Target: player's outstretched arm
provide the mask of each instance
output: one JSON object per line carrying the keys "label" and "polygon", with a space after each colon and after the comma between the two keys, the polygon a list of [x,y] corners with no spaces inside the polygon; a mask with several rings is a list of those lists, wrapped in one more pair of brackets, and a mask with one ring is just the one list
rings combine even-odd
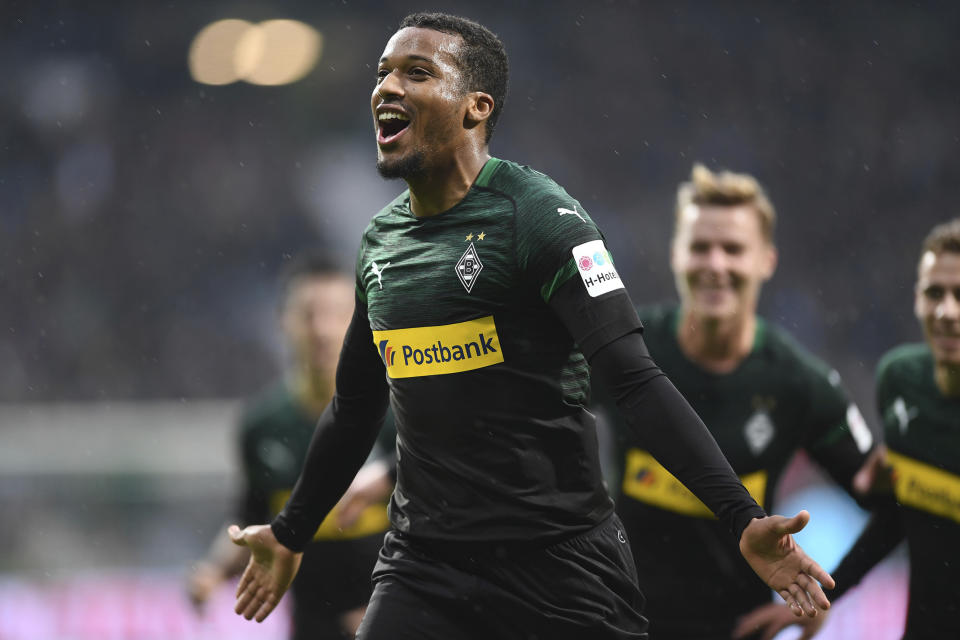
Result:
{"label": "player's outstretched arm", "polygon": [[299,568],[302,554],[288,549],[277,540],[269,525],[255,525],[241,529],[236,525],[231,525],[228,531],[233,542],[238,545],[248,547],[251,552],[250,559],[238,585],[236,596],[235,612],[248,620],[253,619],[260,623],[272,612],[291,583]]}
{"label": "player's outstretched arm", "polygon": [[802,550],[791,535],[802,530],[810,520],[809,512],[802,511],[791,518],[777,515],[753,519],[743,531],[740,541],[740,549],[743,556],[757,575],[782,597],[795,615],[817,616],[818,610],[827,610],[830,604],[820,585],[832,589],[835,585],[833,578]]}

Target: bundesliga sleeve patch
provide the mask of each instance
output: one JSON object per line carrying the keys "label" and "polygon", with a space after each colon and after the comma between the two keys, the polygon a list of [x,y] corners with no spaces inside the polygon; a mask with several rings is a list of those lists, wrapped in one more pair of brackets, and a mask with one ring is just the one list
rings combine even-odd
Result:
{"label": "bundesliga sleeve patch", "polygon": [[578,270],[587,291],[592,298],[608,292],[623,288],[622,282],[614,266],[611,254],[605,247],[602,240],[595,240],[573,247],[572,253]]}

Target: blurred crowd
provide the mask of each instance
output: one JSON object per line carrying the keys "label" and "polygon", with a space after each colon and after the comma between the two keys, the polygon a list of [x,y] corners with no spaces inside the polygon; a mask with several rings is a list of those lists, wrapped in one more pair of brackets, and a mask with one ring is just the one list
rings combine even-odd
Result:
{"label": "blurred crowd", "polygon": [[[275,276],[291,255],[318,246],[351,270],[360,231],[376,211],[404,187],[377,177],[368,99],[383,42],[410,7],[363,1],[287,2],[91,2],[71,9],[67,3],[7,1],[0,10],[0,357],[0,402],[118,399],[237,397],[260,387],[278,371]],[[960,85],[950,79],[960,55],[960,8],[950,3],[595,2],[500,0],[488,3],[444,2],[441,9],[481,20],[501,35],[512,58],[512,89],[490,150],[544,171],[569,188],[604,229],[635,301],[669,300],[673,290],[667,258],[675,186],[695,162],[755,174],[767,187],[779,213],[780,268],[760,309],[839,367],[866,408],[876,358],[893,344],[920,337],[909,313],[916,246],[933,224],[957,214]],[[323,36],[322,58],[301,82],[277,87],[197,84],[186,67],[189,42],[206,24],[230,16],[247,19],[294,18],[314,26]]]}

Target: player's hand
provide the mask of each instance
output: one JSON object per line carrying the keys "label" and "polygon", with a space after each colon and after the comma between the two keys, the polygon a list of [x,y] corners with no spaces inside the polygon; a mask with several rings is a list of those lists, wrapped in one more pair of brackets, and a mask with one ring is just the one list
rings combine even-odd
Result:
{"label": "player's hand", "polygon": [[830,604],[820,584],[832,589],[836,585],[831,576],[806,554],[790,535],[801,531],[810,519],[809,513],[804,510],[793,517],[773,516],[753,519],[743,532],[739,545],[742,554],[753,570],[774,590],[781,596],[796,616],[806,615],[812,617],[817,615],[818,610],[827,610]]}
{"label": "player's hand", "polygon": [[237,525],[231,525],[228,530],[231,540],[237,545],[250,547],[251,557],[237,587],[235,612],[248,620],[255,618],[257,622],[261,622],[274,610],[298,571],[302,554],[292,551],[277,541],[269,525],[259,525],[249,526],[241,530]]}
{"label": "player's hand", "polygon": [[781,630],[793,625],[801,627],[802,633],[795,640],[808,640],[818,633],[826,620],[827,616],[825,612],[814,617],[798,617],[785,605],[777,603],[770,603],[755,609],[741,618],[733,632],[733,638],[737,640],[759,634],[758,640],[772,640]]}
{"label": "player's hand", "polygon": [[873,490],[881,490],[889,487],[889,465],[886,454],[886,447],[881,444],[874,448],[861,468],[855,475],[852,482],[854,490],[861,495],[866,495]]}
{"label": "player's hand", "polygon": [[368,506],[385,501],[393,491],[393,483],[390,476],[388,464],[381,461],[374,461],[362,467],[340,501],[335,511],[337,519],[337,526],[341,529],[345,529],[353,525]]}
{"label": "player's hand", "polygon": [[187,596],[197,613],[203,613],[205,605],[217,588],[222,584],[225,579],[223,571],[209,562],[201,560],[192,567],[187,577]]}

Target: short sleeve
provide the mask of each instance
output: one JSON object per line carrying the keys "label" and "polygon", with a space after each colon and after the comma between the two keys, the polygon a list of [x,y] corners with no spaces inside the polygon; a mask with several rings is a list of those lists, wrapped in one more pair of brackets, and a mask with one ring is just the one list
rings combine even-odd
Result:
{"label": "short sleeve", "polygon": [[535,288],[545,302],[549,302],[555,293],[571,278],[578,278],[591,299],[611,294],[627,294],[602,234],[583,206],[558,186],[552,184],[553,188],[532,186],[517,197],[517,262],[524,279]]}

